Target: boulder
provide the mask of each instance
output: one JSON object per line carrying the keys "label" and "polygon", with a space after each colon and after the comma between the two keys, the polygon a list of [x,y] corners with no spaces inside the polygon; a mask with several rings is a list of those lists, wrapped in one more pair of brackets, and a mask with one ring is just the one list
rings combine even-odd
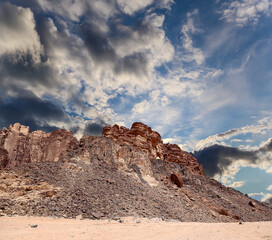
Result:
{"label": "boulder", "polygon": [[183,185],[183,179],[181,174],[177,173],[172,173],[174,174],[171,174],[170,178],[172,182],[178,186],[178,187],[182,187]]}
{"label": "boulder", "polygon": [[253,201],[249,201],[249,206],[256,208],[257,206],[255,202]]}

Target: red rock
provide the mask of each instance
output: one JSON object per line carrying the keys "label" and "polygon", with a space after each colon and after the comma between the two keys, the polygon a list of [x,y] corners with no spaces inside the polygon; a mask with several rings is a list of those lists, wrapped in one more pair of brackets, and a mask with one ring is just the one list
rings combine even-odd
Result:
{"label": "red rock", "polygon": [[199,164],[196,158],[195,158],[190,154],[180,149],[180,148],[178,145],[174,144],[166,143],[168,144],[164,144],[164,160],[176,163],[186,167],[188,170],[196,175],[200,175],[205,176],[203,167]]}
{"label": "red rock", "polygon": [[183,185],[183,179],[181,174],[177,173],[172,173],[174,174],[171,174],[170,178],[172,182],[176,184],[178,187],[182,187]]}
{"label": "red rock", "polygon": [[132,146],[137,147],[148,152],[151,158],[158,158],[167,161],[176,163],[183,166],[192,173],[196,175],[200,175],[205,176],[204,171],[202,166],[198,163],[197,159],[190,154],[180,149],[178,145],[169,143],[163,144],[161,137],[159,133],[152,130],[151,128],[144,124],[139,122],[132,123],[131,129],[130,129],[116,125],[112,126],[106,126],[103,130],[103,136],[113,139],[119,144],[121,145],[124,143]]}
{"label": "red rock", "polygon": [[216,210],[220,215],[229,216],[230,215],[228,211],[224,209],[218,209]]}
{"label": "red rock", "polygon": [[[204,175],[203,168],[192,155],[181,150],[178,145],[172,144],[163,144],[160,134],[154,131],[146,125],[139,122],[135,122],[130,129],[116,125],[112,126],[108,126],[103,129],[103,135],[105,139],[97,137],[83,137],[78,143],[71,132],[62,129],[47,133],[40,131],[35,131],[30,133],[29,127],[23,126],[18,123],[10,126],[9,129],[2,129],[0,133],[0,170],[7,167],[11,168],[21,163],[36,162],[44,162],[55,161],[74,158],[75,154],[71,152],[71,147],[77,145],[81,150],[75,156],[83,161],[88,163],[96,156],[100,159],[104,159],[111,165],[117,166],[121,169],[129,167],[132,163],[140,166],[142,173],[152,176],[150,159],[159,159],[179,164],[194,174],[199,175]],[[108,138],[114,139],[113,143],[106,142]],[[91,146],[92,151],[88,150]],[[98,146],[93,148],[94,144]],[[72,153],[69,156],[68,152]]]}
{"label": "red rock", "polygon": [[57,192],[53,190],[48,190],[50,191],[41,192],[40,194],[43,198],[50,197],[50,198],[57,194]]}
{"label": "red rock", "polygon": [[232,217],[237,220],[241,220],[241,217],[237,215],[233,215]]}
{"label": "red rock", "polygon": [[257,206],[255,202],[251,201],[249,203],[250,206],[256,208]]}
{"label": "red rock", "polygon": [[10,125],[9,129],[3,129],[0,133],[0,169],[7,167],[11,168],[21,163],[34,162],[59,161],[63,157],[67,151],[76,141],[72,133],[66,130],[56,130],[51,133],[47,133],[40,131],[35,131],[30,134],[29,127],[23,126],[18,123],[13,124],[15,125]]}
{"label": "red rock", "polygon": [[163,158],[163,142],[162,142],[160,134],[152,130],[151,128],[144,124],[139,122],[134,122],[131,128],[131,129],[126,128],[122,126],[120,127],[117,125],[113,125],[113,127],[109,126],[106,126],[103,130],[103,136],[111,138],[115,140],[119,140],[116,142],[120,144],[124,143],[137,147],[143,150],[145,150],[149,152],[151,158]]}

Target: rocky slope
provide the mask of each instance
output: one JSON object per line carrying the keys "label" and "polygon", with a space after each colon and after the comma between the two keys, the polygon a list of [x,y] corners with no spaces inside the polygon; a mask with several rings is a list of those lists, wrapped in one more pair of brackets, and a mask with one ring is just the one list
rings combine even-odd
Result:
{"label": "rocky slope", "polygon": [[155,217],[160,217],[166,220],[173,219],[184,221],[226,222],[231,221],[249,221],[272,220],[272,209],[271,205],[254,201],[236,190],[224,186],[217,182],[205,176],[202,167],[193,156],[183,151],[176,145],[163,143],[159,134],[147,126],[141,123],[134,123],[130,129],[115,125],[105,127],[101,137],[84,136],[79,142],[73,137],[72,133],[65,130],[57,130],[51,133],[44,133],[40,131],[29,133],[29,128],[18,124],[11,125],[8,129],[3,129],[0,134],[0,214],[39,215],[43,216],[74,217],[80,215],[84,218],[112,218],[117,219],[124,216]]}

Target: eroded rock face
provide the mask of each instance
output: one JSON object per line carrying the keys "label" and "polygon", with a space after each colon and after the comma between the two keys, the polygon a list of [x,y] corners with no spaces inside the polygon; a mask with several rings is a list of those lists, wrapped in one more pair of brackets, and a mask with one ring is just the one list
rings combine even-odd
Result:
{"label": "eroded rock face", "polygon": [[199,164],[196,158],[195,158],[190,154],[180,149],[180,148],[178,145],[174,144],[166,143],[168,144],[164,144],[164,160],[167,161],[177,163],[185,167],[191,172],[197,175],[200,175],[205,176],[203,167]]}
{"label": "eroded rock face", "polygon": [[152,176],[151,165],[148,152],[127,144],[123,143],[116,144],[116,142],[109,138],[104,137],[84,136],[79,142],[68,154],[68,157],[72,159],[74,158],[82,161],[86,163],[91,163],[92,165],[99,161],[103,161],[108,165],[117,169],[122,170],[128,170],[134,164],[138,166],[140,171],[144,175],[148,175]]}
{"label": "eroded rock face", "polygon": [[29,132],[29,128],[16,124],[0,131],[0,168],[7,168],[0,171],[0,215],[26,215],[49,216],[71,218],[80,215],[84,218],[101,219],[110,219],[119,216],[139,216],[151,218],[162,216],[166,219],[177,219],[182,221],[223,222],[239,221],[242,219],[246,221],[271,221],[272,209],[270,205],[249,198],[245,195],[212,179],[201,175],[201,167],[191,155],[181,150],[176,144],[163,144],[159,135],[144,124],[137,123],[133,125],[132,131],[123,127],[107,127],[104,133],[111,137],[97,137],[85,136],[79,142],[67,130],[58,130],[51,133],[45,133],[41,131]]}
{"label": "eroded rock face", "polygon": [[169,143],[163,144],[160,134],[144,124],[139,122],[137,122],[132,125],[131,129],[116,125],[110,126],[106,126],[103,130],[103,136],[110,138],[115,140],[117,144],[121,144],[125,143],[132,146],[139,148],[146,151],[149,155],[150,158],[161,159],[169,162],[173,162],[181,165],[191,172],[196,175],[200,175],[205,176],[204,171],[202,166],[198,163],[197,159],[190,154],[180,149],[178,145]]}
{"label": "eroded rock face", "polygon": [[137,122],[132,125],[131,129],[120,127],[117,125],[105,127],[103,131],[103,137],[95,137],[85,136],[79,142],[74,138],[72,132],[62,129],[47,133],[40,131],[35,131],[30,133],[29,127],[23,126],[18,123],[10,126],[9,129],[2,129],[0,133],[0,170],[7,167],[12,168],[22,163],[37,162],[46,162],[62,160],[78,159],[90,163],[95,159],[101,160],[116,167],[121,170],[128,169],[134,164],[139,168],[140,173],[144,176],[153,176],[150,159],[158,159],[179,164],[185,169],[196,175],[204,175],[203,168],[192,155],[181,150],[178,145],[172,144],[163,144],[160,134],[143,123]]}
{"label": "eroded rock face", "polygon": [[0,133],[0,168],[10,167],[11,168],[21,163],[34,162],[40,162],[57,161],[64,157],[67,151],[76,141],[72,133],[66,130],[56,130],[51,133],[47,133],[40,131],[35,131],[30,134],[29,127],[23,126],[18,123],[13,124],[15,125],[10,125],[9,129],[2,129]]}
{"label": "eroded rock face", "polygon": [[139,122],[134,122],[131,128],[131,129],[126,128],[122,126],[120,127],[117,125],[110,126],[106,126],[103,130],[103,136],[111,138],[115,140],[120,144],[125,143],[132,145],[148,152],[152,158],[163,158],[164,149],[163,142],[162,143],[161,137],[159,133],[151,130],[151,128],[144,124]]}

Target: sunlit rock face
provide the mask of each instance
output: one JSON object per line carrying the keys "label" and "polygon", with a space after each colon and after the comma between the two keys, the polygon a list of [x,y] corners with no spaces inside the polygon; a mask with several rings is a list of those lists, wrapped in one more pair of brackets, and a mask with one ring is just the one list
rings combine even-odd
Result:
{"label": "sunlit rock face", "polygon": [[4,168],[8,167],[11,168],[20,164],[20,163],[37,162],[43,162],[56,161],[60,160],[65,157],[67,150],[71,148],[72,145],[76,143],[76,140],[73,136],[72,132],[67,131],[62,129],[54,131],[50,133],[46,133],[42,131],[35,131],[31,133],[28,127],[15,123],[14,125],[10,125],[9,129],[2,129],[0,133],[0,168]]}
{"label": "sunlit rock face", "polygon": [[103,136],[84,136],[78,141],[71,132],[62,129],[47,133],[40,131],[30,132],[30,128],[17,123],[0,131],[0,214],[13,215],[11,214],[42,216],[52,216],[73,218],[81,214],[86,218],[98,219],[119,216],[133,216],[154,217],[163,216],[167,219],[177,219],[182,221],[229,222],[244,220],[249,221],[271,221],[272,209],[269,204],[254,201],[247,196],[229,187],[224,186],[218,182],[205,176],[202,167],[192,155],[180,149],[178,145],[172,144],[163,144],[161,136],[143,123],[134,123],[130,129],[116,125],[104,127]]}
{"label": "sunlit rock face", "polygon": [[203,168],[192,155],[180,149],[178,145],[169,143],[163,144],[160,134],[144,124],[139,122],[132,123],[131,129],[126,128],[122,126],[120,127],[117,125],[110,126],[106,126],[103,130],[103,136],[110,138],[115,140],[117,144],[121,144],[125,143],[145,151],[149,154],[149,158],[161,159],[169,162],[173,162],[183,166],[185,168],[194,174],[204,176],[204,172]]}
{"label": "sunlit rock face", "polygon": [[128,169],[131,165],[136,164],[143,176],[153,176],[150,159],[158,159],[179,164],[186,170],[196,175],[204,175],[203,168],[192,155],[180,149],[178,145],[172,144],[163,144],[160,134],[143,123],[137,122],[132,125],[131,129],[116,125],[112,126],[106,126],[103,131],[103,137],[84,136],[81,140],[77,141],[73,136],[72,132],[62,129],[57,130],[50,133],[39,131],[30,132],[30,128],[17,123],[10,125],[9,129],[2,129],[0,133],[0,168],[12,167],[17,166],[21,163],[38,162],[46,162],[62,160],[76,159],[90,163],[97,159],[108,163],[120,169]]}

